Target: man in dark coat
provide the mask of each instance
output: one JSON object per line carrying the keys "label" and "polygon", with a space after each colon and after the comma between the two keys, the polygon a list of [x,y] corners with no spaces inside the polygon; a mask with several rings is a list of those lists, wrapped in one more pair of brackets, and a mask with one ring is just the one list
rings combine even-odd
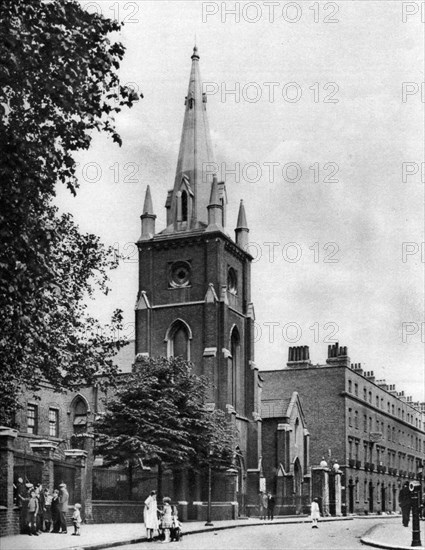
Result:
{"label": "man in dark coat", "polygon": [[60,506],[59,499],[59,492],[56,488],[53,493],[51,504],[51,512],[53,529],[52,532],[55,533],[59,533],[61,524],[59,506]]}
{"label": "man in dark coat", "polygon": [[68,507],[69,495],[65,483],[61,483],[59,486],[60,491],[59,496],[59,508],[61,528],[61,534],[67,533],[66,515],[68,511]]}
{"label": "man in dark coat", "polygon": [[19,477],[15,486],[15,498],[16,504],[20,509],[20,533],[27,533],[27,511],[28,493],[28,489],[24,483],[22,478]]}
{"label": "man in dark coat", "polygon": [[412,505],[411,500],[411,492],[409,489],[409,483],[405,482],[402,488],[399,493],[399,504],[401,508],[402,514],[402,523],[404,527],[408,527],[409,523],[411,506]]}
{"label": "man in dark coat", "polygon": [[268,492],[267,497],[267,516],[268,520],[272,520],[274,519],[275,499],[271,492]]}

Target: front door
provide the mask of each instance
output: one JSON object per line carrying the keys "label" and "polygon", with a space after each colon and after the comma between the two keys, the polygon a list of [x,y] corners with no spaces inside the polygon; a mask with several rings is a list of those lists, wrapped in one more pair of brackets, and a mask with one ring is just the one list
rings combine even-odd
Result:
{"label": "front door", "polygon": [[381,489],[381,508],[382,512],[385,512],[386,510],[386,490],[384,486],[382,486]]}
{"label": "front door", "polygon": [[354,513],[354,486],[355,485],[351,484],[349,486],[349,513],[352,514]]}
{"label": "front door", "polygon": [[373,513],[374,509],[374,490],[372,482],[369,482],[369,512]]}

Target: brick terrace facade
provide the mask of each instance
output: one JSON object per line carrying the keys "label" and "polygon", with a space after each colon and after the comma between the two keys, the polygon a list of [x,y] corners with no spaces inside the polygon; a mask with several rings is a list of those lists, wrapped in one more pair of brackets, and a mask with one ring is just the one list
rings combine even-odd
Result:
{"label": "brick terrace facade", "polygon": [[376,381],[372,372],[364,372],[359,365],[351,365],[346,349],[335,346],[330,347],[326,365],[312,365],[309,359],[294,357],[294,349],[301,356],[300,348],[290,348],[290,357],[286,368],[274,371],[260,371],[263,379],[262,403],[281,399],[288,390],[297,391],[301,400],[310,437],[310,450],[311,464],[318,466],[324,457],[330,466],[337,460],[343,473],[342,486],[346,488],[341,497],[348,513],[366,513],[398,510],[398,493],[400,484],[406,480],[422,480],[425,446],[425,420],[421,404],[412,402],[383,381]]}

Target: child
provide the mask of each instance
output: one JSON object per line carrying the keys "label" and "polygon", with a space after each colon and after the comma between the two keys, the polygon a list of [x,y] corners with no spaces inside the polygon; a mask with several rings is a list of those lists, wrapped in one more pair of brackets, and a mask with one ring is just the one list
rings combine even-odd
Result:
{"label": "child", "polygon": [[29,529],[29,535],[33,535],[38,536],[37,527],[37,516],[39,508],[39,505],[35,490],[31,488],[30,492],[30,496],[28,500],[27,513],[27,521]]}
{"label": "child", "polygon": [[312,503],[311,506],[311,512],[312,528],[318,528],[318,520],[320,517],[320,512],[318,500],[317,498],[314,498]]}
{"label": "child", "polygon": [[178,519],[178,511],[177,506],[172,506],[172,526],[170,532],[170,540],[173,541],[178,542],[180,541],[182,536],[181,531],[181,524]]}
{"label": "child", "polygon": [[44,530],[48,533],[50,532],[52,524],[52,517],[51,510],[52,496],[49,492],[48,488],[44,488],[44,500],[45,504],[44,513],[44,522],[45,520]]}
{"label": "child", "polygon": [[81,513],[80,514],[81,504],[77,503],[75,503],[74,508],[74,512],[72,516],[72,522],[74,526],[74,533],[71,535],[80,536],[80,526],[82,522]]}
{"label": "child", "polygon": [[170,537],[170,529],[171,531],[173,521],[172,516],[171,499],[168,497],[163,497],[163,509],[162,522],[162,527],[164,531],[165,538],[163,542],[167,543],[171,542]]}

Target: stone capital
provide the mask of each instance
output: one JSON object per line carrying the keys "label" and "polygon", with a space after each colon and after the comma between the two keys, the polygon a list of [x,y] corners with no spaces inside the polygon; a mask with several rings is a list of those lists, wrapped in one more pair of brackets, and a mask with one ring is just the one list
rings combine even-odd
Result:
{"label": "stone capital", "polygon": [[80,449],[68,449],[70,450],[65,450],[64,453],[66,458],[87,458],[88,455],[87,451]]}
{"label": "stone capital", "polygon": [[45,439],[38,439],[36,440],[30,440],[29,444],[31,448],[34,452],[41,451],[50,450],[54,450],[58,447],[58,443]]}

